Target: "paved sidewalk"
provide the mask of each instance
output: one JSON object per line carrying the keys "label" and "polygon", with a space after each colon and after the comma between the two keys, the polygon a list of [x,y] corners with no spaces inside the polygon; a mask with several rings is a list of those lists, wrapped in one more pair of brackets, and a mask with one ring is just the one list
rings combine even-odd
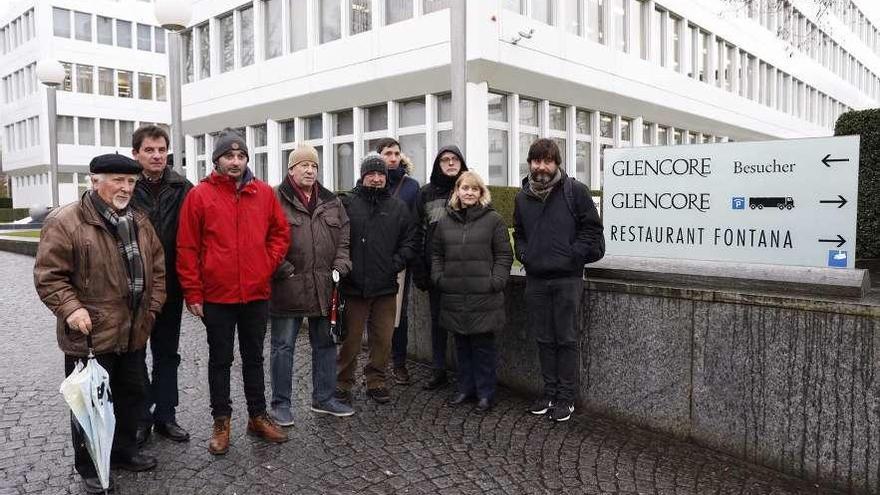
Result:
{"label": "paved sidewalk", "polygon": [[[502,494],[543,493],[739,494],[815,494],[835,492],[671,438],[579,412],[573,420],[559,425],[526,413],[527,400],[502,388],[496,408],[487,415],[477,414],[471,406],[452,408],[444,405],[451,389],[434,392],[422,391],[420,384],[392,388],[393,402],[380,406],[366,400],[361,390],[355,395],[356,416],[342,419],[319,417],[308,411],[310,359],[307,340],[300,339],[296,357],[297,424],[289,429],[290,441],[282,445],[269,445],[245,435],[246,417],[238,363],[233,371],[233,436],[229,454],[213,458],[205,448],[211,428],[207,388],[207,352],[202,323],[188,316],[183,325],[179,422],[192,433],[191,443],[177,444],[154,436],[145,451],[159,458],[159,467],[150,473],[117,473],[118,494],[232,494],[479,493]],[[57,389],[64,376],[62,355],[55,342],[52,316],[38,300],[32,282],[33,258],[0,252],[0,494],[80,494],[79,478],[73,471],[67,409]],[[416,382],[427,379],[428,369],[414,363],[411,369]]]}

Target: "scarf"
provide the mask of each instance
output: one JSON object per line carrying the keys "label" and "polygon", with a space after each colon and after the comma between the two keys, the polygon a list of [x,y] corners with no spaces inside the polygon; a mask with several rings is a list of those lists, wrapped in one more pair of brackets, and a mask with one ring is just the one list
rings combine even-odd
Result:
{"label": "scarf", "polygon": [[131,299],[130,305],[132,310],[137,307],[144,292],[144,268],[137,240],[137,234],[131,208],[127,208],[123,214],[119,214],[105,202],[93,191],[91,195],[92,201],[97,211],[108,225],[116,240],[117,246],[125,265]]}
{"label": "scarf", "polygon": [[538,182],[533,179],[531,173],[528,178],[528,183],[530,191],[542,201],[545,201],[555,186],[561,181],[563,177],[561,169],[557,168],[556,174],[553,177],[549,182],[545,183]]}

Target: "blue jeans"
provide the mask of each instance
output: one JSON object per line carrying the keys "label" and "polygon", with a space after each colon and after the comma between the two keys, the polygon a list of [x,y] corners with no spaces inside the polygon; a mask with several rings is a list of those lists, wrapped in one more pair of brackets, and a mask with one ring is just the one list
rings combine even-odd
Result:
{"label": "blue jeans", "polygon": [[[296,340],[303,318],[289,318],[271,317],[271,353],[270,362],[272,393],[271,408],[290,408],[295,349]],[[309,317],[309,337],[312,350],[312,401],[322,404],[333,397],[336,383],[336,347],[329,334],[329,319],[325,317]]]}

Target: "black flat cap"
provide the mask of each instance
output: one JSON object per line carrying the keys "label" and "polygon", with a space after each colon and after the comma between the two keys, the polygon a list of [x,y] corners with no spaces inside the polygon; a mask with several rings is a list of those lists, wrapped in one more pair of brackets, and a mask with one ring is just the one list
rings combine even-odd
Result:
{"label": "black flat cap", "polygon": [[103,173],[130,174],[140,174],[142,170],[142,166],[136,161],[126,156],[113,153],[115,154],[106,154],[97,156],[92,159],[89,165],[90,173],[96,174]]}

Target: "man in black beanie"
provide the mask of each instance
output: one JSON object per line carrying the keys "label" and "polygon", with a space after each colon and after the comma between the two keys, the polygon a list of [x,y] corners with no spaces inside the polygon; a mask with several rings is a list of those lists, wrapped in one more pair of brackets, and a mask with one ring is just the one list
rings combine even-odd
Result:
{"label": "man in black beanie", "polygon": [[350,193],[341,197],[350,220],[352,271],[340,286],[347,299],[345,318],[347,333],[339,354],[336,398],[350,404],[356,363],[365,323],[369,324],[368,339],[370,359],[364,370],[367,384],[367,395],[378,403],[390,402],[390,394],[385,383],[396,309],[396,295],[398,291],[397,275],[415,255],[413,234],[416,226],[405,202],[391,196],[386,186],[387,170],[385,163],[378,154],[371,153],[362,160],[360,167],[360,182]]}
{"label": "man in black beanie", "polygon": [[[34,267],[35,287],[42,301],[55,315],[58,344],[65,356],[65,371],[68,376],[80,361],[85,362],[90,352],[107,373],[116,420],[111,453],[111,467],[129,471],[146,471],[156,467],[156,458],[138,453],[136,441],[137,424],[144,406],[145,390],[143,367],[146,343],[165,300],[165,265],[162,245],[146,214],[128,206],[141,168],[136,160],[117,154],[96,156],[90,163],[92,190],[84,193],[79,201],[54,209],[44,222]],[[75,468],[82,478],[85,493],[99,493],[114,487],[102,487],[97,471],[86,447],[82,430],[71,416]]]}

